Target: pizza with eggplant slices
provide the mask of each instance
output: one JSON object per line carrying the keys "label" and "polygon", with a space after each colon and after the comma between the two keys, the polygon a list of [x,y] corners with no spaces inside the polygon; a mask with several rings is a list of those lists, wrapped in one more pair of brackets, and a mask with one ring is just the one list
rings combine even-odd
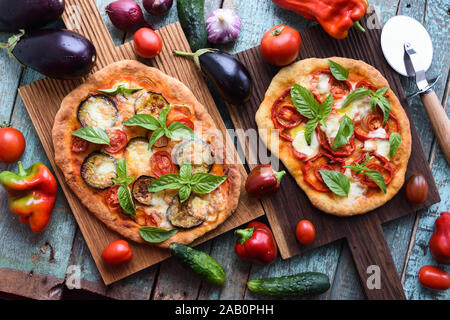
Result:
{"label": "pizza with eggplant slices", "polygon": [[132,60],[125,60],[110,65],[94,74],[85,82],[65,97],[56,116],[53,131],[53,139],[56,163],[62,171],[69,186],[88,209],[111,229],[136,242],[149,243],[161,247],[167,247],[172,242],[187,244],[223,223],[237,207],[242,179],[236,165],[225,163],[224,152],[217,137],[217,130],[211,117],[186,86],[179,81],[159,71]]}
{"label": "pizza with eggplant slices", "polygon": [[[375,68],[361,61],[337,57],[326,59],[306,59],[295,63],[283,69],[274,77],[256,114],[256,120],[262,140],[283,163],[315,207],[327,213],[340,216],[348,216],[365,213],[379,207],[391,199],[403,185],[406,170],[411,151],[411,138],[409,121],[398,99],[390,88],[388,82]],[[279,139],[279,144],[271,144]]]}

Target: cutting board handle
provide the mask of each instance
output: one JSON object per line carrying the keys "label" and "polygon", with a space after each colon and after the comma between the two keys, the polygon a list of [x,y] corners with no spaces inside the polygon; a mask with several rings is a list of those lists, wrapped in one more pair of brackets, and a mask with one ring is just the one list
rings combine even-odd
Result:
{"label": "cutting board handle", "polygon": [[375,215],[370,217],[366,216],[354,217],[360,221],[355,224],[349,225],[347,240],[365,294],[367,299],[374,300],[405,300],[404,291],[382,229],[381,225]]}

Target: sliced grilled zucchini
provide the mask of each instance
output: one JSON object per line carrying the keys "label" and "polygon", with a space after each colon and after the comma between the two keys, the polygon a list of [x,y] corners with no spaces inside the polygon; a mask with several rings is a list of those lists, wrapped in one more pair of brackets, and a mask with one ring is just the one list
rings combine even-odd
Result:
{"label": "sliced grilled zucchini", "polygon": [[170,205],[167,210],[167,218],[172,225],[176,227],[187,228],[192,228],[197,226],[203,223],[207,218],[210,205],[209,201],[205,201],[196,195],[192,195],[185,203],[181,203],[177,194],[173,199]]}
{"label": "sliced grilled zucchini", "polygon": [[133,183],[132,190],[132,194],[135,200],[141,204],[149,206],[154,205],[153,198],[154,193],[148,191],[148,186],[157,178],[150,176],[142,175]]}
{"label": "sliced grilled zucchini", "polygon": [[104,153],[96,151],[87,156],[83,162],[81,169],[81,175],[86,184],[93,188],[102,190],[110,187],[114,185],[113,178],[117,178],[116,169],[116,160],[110,156]]}
{"label": "sliced grilled zucchini", "polygon": [[212,166],[214,163],[214,156],[212,151],[209,145],[205,141],[198,139],[192,140],[185,141],[178,145],[173,151],[172,156],[174,163],[180,166],[184,163],[190,163],[192,166],[192,173],[204,172],[206,173],[210,171]]}
{"label": "sliced grilled zucchini", "polygon": [[152,150],[148,150],[148,139],[144,137],[137,137],[130,140],[127,145],[125,149],[125,156],[129,173],[129,175],[135,176],[146,175],[150,174],[150,159],[152,155]]}
{"label": "sliced grilled zucchini", "polygon": [[113,100],[106,96],[101,94],[97,94],[89,97],[84,100],[80,103],[77,115],[79,121],[83,127],[92,126],[100,128],[105,130],[112,127],[116,124],[118,117],[118,111],[116,106]]}
{"label": "sliced grilled zucchini", "polygon": [[137,98],[135,102],[135,114],[150,114],[158,118],[161,110],[169,104],[167,100],[160,94],[149,91],[144,93]]}

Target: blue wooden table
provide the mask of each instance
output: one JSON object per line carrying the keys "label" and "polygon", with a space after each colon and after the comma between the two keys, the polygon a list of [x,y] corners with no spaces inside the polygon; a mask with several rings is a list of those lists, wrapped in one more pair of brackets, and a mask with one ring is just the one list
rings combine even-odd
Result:
{"label": "blue wooden table", "polygon": [[[8,211],[6,193],[0,189],[0,291],[4,292],[0,296],[8,298],[13,295],[42,299],[60,299],[77,292],[79,297],[88,296],[92,293],[116,299],[260,299],[245,289],[248,278],[286,275],[304,271],[317,271],[327,273],[332,281],[332,288],[318,299],[364,299],[363,292],[348,249],[342,240],[284,261],[279,260],[267,267],[254,266],[237,259],[233,250],[235,239],[231,231],[198,247],[209,253],[219,261],[228,272],[227,284],[220,288],[210,286],[182,269],[178,263],[170,259],[106,287],[103,283],[61,191],[58,197],[51,222],[45,232],[36,235],[18,221],[17,217]],[[443,292],[433,292],[420,286],[417,279],[417,272],[423,264],[435,264],[428,250],[428,240],[432,233],[434,221],[440,212],[448,210],[450,201],[449,167],[437,143],[429,121],[419,99],[414,97],[410,102],[414,120],[442,199],[441,203],[385,225],[384,231],[408,299],[450,299],[450,290]],[[432,37],[434,48],[434,61],[427,74],[430,78],[441,75],[435,89],[444,106],[448,104],[449,82],[449,0],[370,0],[371,5],[377,13],[382,24],[395,14],[408,15],[423,23]],[[23,103],[17,92],[18,87],[42,78],[40,74],[28,69],[24,69],[3,51],[0,55],[0,122],[5,121],[23,132],[28,144],[22,160],[26,166],[38,161],[50,165]],[[205,15],[209,15],[215,8],[224,7],[235,9],[244,24],[241,35],[236,43],[222,46],[221,49],[235,53],[258,45],[264,32],[274,25],[284,23],[298,29],[307,28],[312,23],[295,14],[278,8],[270,0],[206,0]],[[116,45],[128,40],[131,36],[114,28],[104,13],[104,7],[113,0],[96,0]],[[146,16],[157,28],[178,20],[174,6],[167,16],[160,18]],[[415,84],[409,79],[403,78],[402,82],[407,95],[414,92]],[[222,101],[215,97],[217,103],[228,127],[232,126]],[[0,164],[0,170],[16,170],[16,164],[8,165]],[[5,41],[10,34],[0,34],[0,41]],[[80,283],[74,280],[77,273],[82,277]]]}

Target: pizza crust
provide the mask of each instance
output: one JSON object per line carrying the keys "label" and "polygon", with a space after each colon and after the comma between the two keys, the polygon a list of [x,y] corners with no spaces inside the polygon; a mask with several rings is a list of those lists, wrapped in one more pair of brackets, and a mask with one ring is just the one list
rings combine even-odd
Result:
{"label": "pizza crust", "polygon": [[[139,230],[140,225],[130,218],[123,214],[113,214],[104,202],[95,197],[95,190],[87,186],[73,164],[71,147],[72,133],[70,129],[77,120],[77,111],[79,103],[88,95],[95,92],[100,85],[109,79],[113,80],[116,75],[129,74],[149,78],[168,101],[174,104],[185,104],[193,108],[195,117],[205,126],[212,129],[216,128],[213,120],[205,108],[185,85],[178,80],[165,74],[158,69],[149,67],[135,60],[124,60],[112,64],[93,74],[86,82],[75,89],[65,97],[55,118],[52,134],[56,163],[64,174],[67,183],[86,208],[91,212],[109,228],[127,238],[139,243],[147,243],[140,237]],[[188,244],[220,225],[234,212],[237,207],[240,193],[241,177],[236,164],[224,164],[225,171],[228,176],[225,192],[226,199],[223,206],[217,212],[217,219],[213,222],[190,229],[181,230],[169,239],[159,244],[150,244],[166,249],[172,241],[184,244]]]}
{"label": "pizza crust", "polygon": [[[290,148],[290,144],[279,138],[271,118],[271,112],[273,104],[286,88],[290,87],[292,83],[301,78],[312,74],[320,69],[328,69],[328,59],[335,61],[346,68],[350,74],[356,74],[365,78],[378,88],[389,87],[387,80],[373,67],[362,61],[338,57],[330,57],[326,59],[320,59],[314,58],[302,60],[280,70],[278,74],[274,77],[255,116],[256,122],[260,131],[260,137],[273,154],[280,159],[295,179],[297,183],[306,194],[314,206],[327,213],[339,216],[349,216],[366,213],[381,206],[391,199],[402,187],[408,162],[411,152],[411,137],[409,120],[397,97],[390,88],[385,95],[391,104],[391,113],[398,119],[401,129],[402,142],[395,156],[391,161],[395,166],[396,172],[392,181],[387,187],[387,194],[380,192],[369,197],[359,197],[358,200],[340,197],[332,194],[331,198],[327,193],[319,192],[307,185],[303,178],[301,167],[301,161],[293,157]],[[280,142],[279,149],[270,149],[271,141],[276,141],[278,138]]]}

